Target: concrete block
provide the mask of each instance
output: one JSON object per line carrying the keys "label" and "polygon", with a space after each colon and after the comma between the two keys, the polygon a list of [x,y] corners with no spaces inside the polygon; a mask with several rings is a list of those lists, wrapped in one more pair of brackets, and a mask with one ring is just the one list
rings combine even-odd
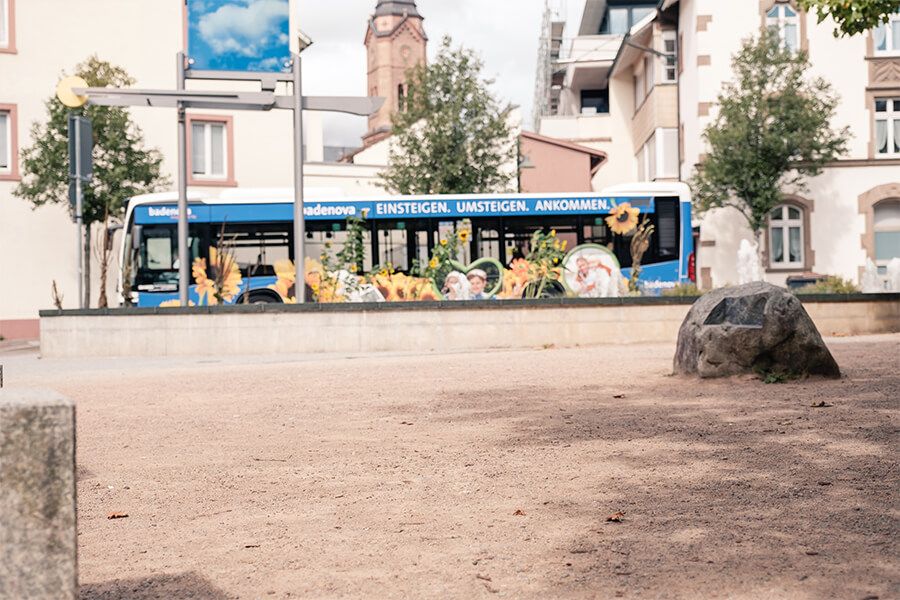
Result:
{"label": "concrete block", "polygon": [[78,596],[75,458],[75,408],[72,402],[52,391],[0,389],[0,600],[17,599],[41,600],[74,599]]}

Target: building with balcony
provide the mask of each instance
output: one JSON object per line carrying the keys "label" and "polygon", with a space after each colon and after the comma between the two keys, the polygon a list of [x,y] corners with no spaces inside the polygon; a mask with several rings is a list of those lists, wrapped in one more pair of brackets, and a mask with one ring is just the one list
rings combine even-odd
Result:
{"label": "building with balcony", "polygon": [[[867,260],[872,260],[883,275],[890,261],[900,255],[900,12],[885,25],[855,37],[834,38],[831,20],[818,24],[816,15],[801,11],[794,0],[662,0],[653,3],[616,0],[588,0],[575,37],[565,44],[552,68],[558,80],[558,107],[541,115],[539,132],[604,150],[609,159],[593,180],[595,189],[623,181],[690,180],[703,161],[707,152],[702,132],[716,120],[716,102],[724,83],[732,79],[731,61],[742,41],[766,27],[776,28],[787,50],[808,52],[812,65],[811,74],[829,80],[841,98],[832,125],[838,129],[848,127],[852,135],[847,155],[828,165],[820,176],[809,179],[806,191],[784,189],[784,203],[772,212],[764,237],[766,278],[783,285],[789,277],[813,273],[838,276],[858,282]],[[736,253],[742,239],[755,239],[744,218],[734,209],[718,209],[695,219],[699,231],[698,268],[701,286],[708,288],[736,282]]]}

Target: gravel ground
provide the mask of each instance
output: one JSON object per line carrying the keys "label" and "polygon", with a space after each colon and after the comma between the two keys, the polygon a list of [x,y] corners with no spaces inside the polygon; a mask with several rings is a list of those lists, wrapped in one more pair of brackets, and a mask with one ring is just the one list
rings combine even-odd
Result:
{"label": "gravel ground", "polygon": [[[50,386],[77,400],[80,573],[83,599],[219,598],[797,598],[884,599],[900,597],[898,432],[900,428],[900,335],[827,340],[847,376],[841,381],[805,381],[772,386],[747,378],[707,383],[669,377],[673,346],[620,346],[485,353],[185,361],[39,361],[33,352],[0,353],[8,385]],[[128,518],[107,519],[114,511]]]}

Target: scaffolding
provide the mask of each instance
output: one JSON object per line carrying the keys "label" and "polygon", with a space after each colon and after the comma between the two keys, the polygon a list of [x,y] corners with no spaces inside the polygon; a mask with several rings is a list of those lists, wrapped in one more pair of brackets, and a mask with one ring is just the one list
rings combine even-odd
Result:
{"label": "scaffolding", "polygon": [[557,114],[559,98],[559,90],[555,89],[554,77],[557,68],[556,64],[560,57],[562,49],[563,35],[567,13],[567,0],[545,0],[545,7],[543,13],[537,60],[533,117],[533,127],[536,132],[540,132],[540,124],[542,117]]}

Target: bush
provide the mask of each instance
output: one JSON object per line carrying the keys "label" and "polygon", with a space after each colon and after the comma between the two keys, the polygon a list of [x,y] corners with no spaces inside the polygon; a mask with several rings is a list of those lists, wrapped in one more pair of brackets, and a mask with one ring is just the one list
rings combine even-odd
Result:
{"label": "bush", "polygon": [[664,290],[661,294],[666,297],[698,297],[703,295],[703,292],[693,283],[691,284],[681,284],[677,285],[673,288]]}
{"label": "bush", "polygon": [[858,293],[859,289],[850,281],[834,276],[830,276],[814,284],[806,286],[795,291],[795,294],[849,294]]}

